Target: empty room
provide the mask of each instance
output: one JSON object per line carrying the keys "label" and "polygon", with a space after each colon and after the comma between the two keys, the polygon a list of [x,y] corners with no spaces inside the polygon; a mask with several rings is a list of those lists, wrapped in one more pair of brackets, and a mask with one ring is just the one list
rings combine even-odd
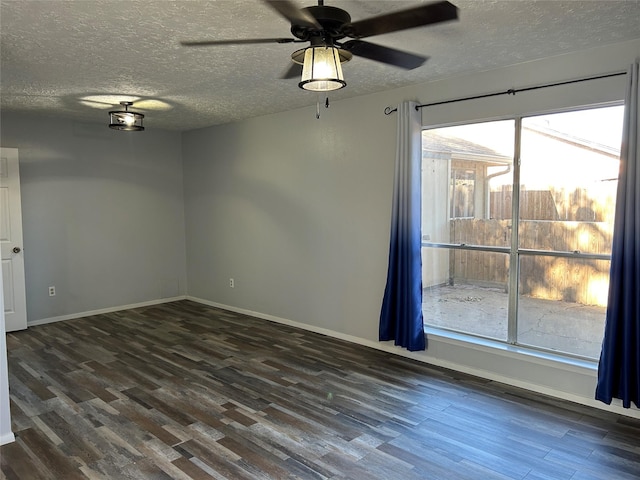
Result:
{"label": "empty room", "polygon": [[0,479],[420,479],[623,480],[640,478],[640,218],[639,120],[640,2],[633,0],[455,0],[218,0],[214,1],[0,0],[0,242],[2,249],[0,336]]}

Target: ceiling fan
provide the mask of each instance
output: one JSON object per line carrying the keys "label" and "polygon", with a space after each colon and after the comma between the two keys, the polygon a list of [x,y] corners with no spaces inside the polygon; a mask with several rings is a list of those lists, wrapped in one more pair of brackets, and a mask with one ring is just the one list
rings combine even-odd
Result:
{"label": "ceiling fan", "polygon": [[334,90],[346,86],[342,73],[341,64],[350,60],[354,55],[409,70],[420,66],[429,58],[420,55],[363,41],[362,38],[458,19],[458,10],[456,6],[447,1],[439,1],[352,22],[349,13],[342,9],[324,5],[324,0],[318,0],[318,5],[299,9],[291,0],[262,0],[291,23],[291,34],[296,38],[266,38],[190,41],[180,42],[184,46],[213,46],[270,43],[310,43],[309,47],[295,51],[291,56],[294,63],[281,78],[293,78],[301,75],[300,87],[307,90],[320,91]]}

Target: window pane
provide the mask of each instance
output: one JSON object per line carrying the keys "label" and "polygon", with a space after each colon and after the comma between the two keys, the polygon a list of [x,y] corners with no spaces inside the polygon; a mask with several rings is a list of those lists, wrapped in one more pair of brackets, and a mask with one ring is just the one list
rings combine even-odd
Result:
{"label": "window pane", "polygon": [[510,120],[425,130],[422,139],[422,157],[423,213],[422,224],[423,240],[427,242],[498,246],[509,246],[511,219],[511,194],[514,135],[514,122]]}
{"label": "window pane", "polygon": [[[576,111],[528,118],[522,120],[519,225],[519,248],[610,255],[611,250],[622,126],[623,106]],[[534,256],[523,254],[520,258],[518,329],[518,343],[594,358],[600,354],[608,291],[609,261],[557,256]]]}
{"label": "window pane", "polygon": [[508,276],[508,255],[500,253],[441,248],[423,247],[423,312],[424,320],[427,325],[500,340],[507,340],[507,322],[508,300],[507,288]]}
{"label": "window pane", "polygon": [[[424,242],[508,247],[511,235],[511,199],[499,194],[512,184],[513,171],[514,120],[432,129],[423,132],[423,208],[422,229]],[[506,288],[508,277],[508,254],[456,249],[424,247],[423,252],[423,301],[425,324],[500,340],[506,340],[508,299]]]}
{"label": "window pane", "polygon": [[475,183],[476,173],[475,169],[455,168],[455,166],[452,170],[450,186],[451,209],[450,218],[461,218],[474,217],[475,209]]}
{"label": "window pane", "polygon": [[623,106],[570,112],[526,118],[522,120],[520,214],[519,236],[521,248],[610,254],[613,226],[622,126]]}
{"label": "window pane", "polygon": [[599,358],[603,335],[609,282],[610,261],[592,260],[546,256],[530,256],[522,255],[520,259],[520,275],[518,309],[518,343],[593,358]]}

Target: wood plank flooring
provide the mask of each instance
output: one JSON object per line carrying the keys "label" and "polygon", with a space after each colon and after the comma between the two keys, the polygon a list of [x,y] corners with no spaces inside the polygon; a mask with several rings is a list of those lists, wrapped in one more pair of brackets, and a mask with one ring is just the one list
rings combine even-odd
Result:
{"label": "wood plank flooring", "polygon": [[640,421],[537,395],[497,383],[458,374],[324,336],[182,300],[172,303],[34,327],[7,335],[12,416],[17,442],[0,447],[1,477],[9,480],[140,479],[433,479],[620,480],[640,478]]}

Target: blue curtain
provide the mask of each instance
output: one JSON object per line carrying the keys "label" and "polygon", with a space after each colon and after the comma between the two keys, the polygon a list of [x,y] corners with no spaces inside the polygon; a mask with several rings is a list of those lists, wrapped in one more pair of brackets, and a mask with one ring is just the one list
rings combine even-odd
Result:
{"label": "blue curtain", "polygon": [[423,328],[422,297],[421,228],[421,117],[414,102],[403,102],[398,108],[397,141],[389,257],[387,279],[380,318],[379,335],[380,341],[394,340],[396,344],[412,351],[423,350],[427,347]]}
{"label": "blue curtain", "polygon": [[614,397],[622,400],[623,407],[630,408],[631,402],[640,407],[640,184],[639,117],[638,105],[639,87],[639,66],[637,62],[632,66],[628,76],[629,81],[625,105],[625,116],[621,154],[621,162],[617,195],[612,251],[609,294],[604,337],[598,371],[598,379],[595,398],[609,405]]}

